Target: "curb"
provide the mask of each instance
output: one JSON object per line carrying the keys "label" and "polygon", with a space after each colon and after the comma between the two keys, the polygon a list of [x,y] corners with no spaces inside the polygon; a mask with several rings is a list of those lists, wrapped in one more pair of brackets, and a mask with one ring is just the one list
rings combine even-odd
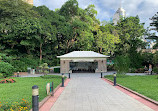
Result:
{"label": "curb", "polygon": [[[40,103],[39,101],[39,109],[45,104],[50,97],[54,97],[50,95],[46,96]],[[61,83],[54,89],[54,93],[61,87],[62,83]],[[67,78],[64,80],[64,82],[69,79]],[[29,110],[32,111],[32,109]]]}
{"label": "curb", "polygon": [[[154,104],[158,106],[158,102],[145,96],[134,91],[130,89],[119,84],[116,85],[118,86],[136,95]],[[106,78],[102,78],[104,79],[112,83],[113,83],[113,81]]]}

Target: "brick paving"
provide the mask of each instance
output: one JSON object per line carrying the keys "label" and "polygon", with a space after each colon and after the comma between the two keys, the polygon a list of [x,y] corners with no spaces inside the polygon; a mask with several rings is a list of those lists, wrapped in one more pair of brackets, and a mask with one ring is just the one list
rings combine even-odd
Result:
{"label": "brick paving", "polygon": [[[63,91],[65,87],[60,87],[54,94],[54,96],[52,96],[40,107],[39,111],[49,111],[60,95]],[[71,79],[67,79],[64,84],[64,86],[67,86],[70,80]]]}
{"label": "brick paving", "polygon": [[104,81],[100,78],[100,74],[72,74],[71,79],[71,80],[68,85],[64,90],[58,99],[52,107],[50,111],[153,111],[152,109],[133,98],[124,93],[113,86]]}

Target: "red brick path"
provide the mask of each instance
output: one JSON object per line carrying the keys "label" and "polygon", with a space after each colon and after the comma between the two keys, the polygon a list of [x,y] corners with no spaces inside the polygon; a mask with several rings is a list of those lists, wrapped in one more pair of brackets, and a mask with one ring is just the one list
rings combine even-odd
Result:
{"label": "red brick path", "polygon": [[[54,94],[54,96],[51,96],[44,104],[39,110],[40,111],[49,111],[56,101],[60,95],[63,91],[65,87],[60,87]],[[71,79],[67,79],[64,84],[64,86],[67,86],[70,80]]]}

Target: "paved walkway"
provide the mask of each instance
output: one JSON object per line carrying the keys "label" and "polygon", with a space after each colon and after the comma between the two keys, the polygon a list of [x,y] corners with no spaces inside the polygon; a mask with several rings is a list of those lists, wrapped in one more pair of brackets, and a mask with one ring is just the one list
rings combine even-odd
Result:
{"label": "paved walkway", "polygon": [[104,81],[100,78],[100,74],[72,74],[71,79],[68,85],[63,92],[51,109],[50,111],[153,111],[153,110],[136,100],[117,89]]}

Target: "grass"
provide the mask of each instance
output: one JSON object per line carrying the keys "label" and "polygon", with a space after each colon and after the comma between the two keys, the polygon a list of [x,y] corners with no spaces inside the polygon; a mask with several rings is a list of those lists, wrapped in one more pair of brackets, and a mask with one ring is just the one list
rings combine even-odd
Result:
{"label": "grass", "polygon": [[13,77],[14,78],[11,78],[16,80],[16,83],[10,83],[4,84],[0,84],[0,102],[5,103],[7,102],[11,104],[14,102],[20,102],[23,98],[29,102],[31,103],[32,99],[32,86],[34,85],[38,85],[39,89],[39,101],[43,100],[47,95],[46,94],[46,85],[48,82],[52,82],[53,80],[54,84],[54,88],[56,88],[61,82],[61,77],[58,76],[56,79],[56,76],[51,76],[51,78],[49,78],[46,76],[47,79],[46,79],[39,77],[34,77],[20,78],[22,77],[17,78]]}
{"label": "grass", "polygon": [[[133,76],[121,75],[117,75],[117,83],[122,85],[132,90],[137,92],[150,98],[154,100],[158,101],[158,77],[157,75],[139,76]],[[104,77],[107,78],[111,80],[113,80],[113,76],[111,75],[106,76]]]}

